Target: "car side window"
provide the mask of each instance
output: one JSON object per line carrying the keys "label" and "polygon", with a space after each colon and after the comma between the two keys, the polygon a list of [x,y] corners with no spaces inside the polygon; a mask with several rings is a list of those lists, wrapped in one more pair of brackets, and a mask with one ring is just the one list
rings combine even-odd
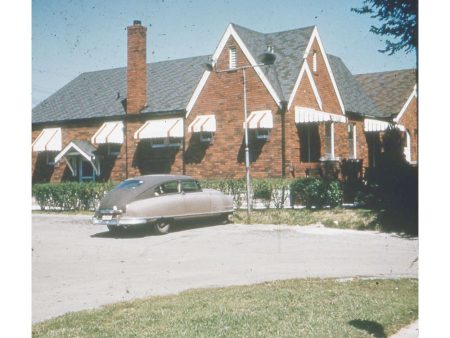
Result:
{"label": "car side window", "polygon": [[161,185],[155,189],[155,195],[160,195],[167,194],[178,193],[178,181],[169,181],[171,182],[167,182]]}
{"label": "car side window", "polygon": [[181,181],[181,191],[186,192],[184,193],[196,192],[201,191],[200,187],[197,181],[193,180],[188,180],[184,181]]}

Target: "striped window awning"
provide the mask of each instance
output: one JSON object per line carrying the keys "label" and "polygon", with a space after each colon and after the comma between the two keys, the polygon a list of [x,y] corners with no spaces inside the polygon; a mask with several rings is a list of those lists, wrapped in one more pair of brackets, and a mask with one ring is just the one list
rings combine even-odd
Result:
{"label": "striped window awning", "polygon": [[401,131],[405,131],[405,127],[403,125],[390,123],[386,121],[377,120],[373,119],[364,119],[364,131],[367,132],[381,132],[386,130],[390,128],[396,128],[400,130]]}
{"label": "striped window awning", "polygon": [[61,128],[49,128],[47,129],[43,129],[42,131],[32,144],[32,151],[40,152],[45,151],[61,151],[62,147],[62,137]]}
{"label": "striped window awning", "polygon": [[170,118],[172,119],[149,120],[141,127],[134,133],[134,138],[139,140],[144,139],[170,138],[183,138],[183,118]]}
{"label": "striped window awning", "polygon": [[118,121],[114,122],[105,122],[97,131],[91,139],[91,144],[107,144],[109,143],[122,144],[124,140],[123,123],[124,122]]}
{"label": "striped window awning", "polygon": [[304,107],[300,107],[296,106],[295,109],[295,124],[307,123],[330,122],[346,123],[348,118],[342,115],[333,114],[324,112],[309,108]]}
{"label": "striped window awning", "polygon": [[246,122],[244,122],[243,127],[244,129],[246,124],[247,124],[248,128],[251,129],[272,129],[273,127],[273,116],[271,111],[269,110],[263,110],[261,111],[255,111],[250,114],[247,118]]}
{"label": "striped window awning", "polygon": [[201,132],[216,132],[216,120],[215,115],[201,115],[196,117],[192,123],[188,126],[188,132],[194,133]]}

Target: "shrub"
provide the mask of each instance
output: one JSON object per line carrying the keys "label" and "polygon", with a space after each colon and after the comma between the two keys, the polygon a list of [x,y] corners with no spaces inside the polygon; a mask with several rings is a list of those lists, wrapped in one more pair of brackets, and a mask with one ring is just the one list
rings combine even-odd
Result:
{"label": "shrub", "polygon": [[107,191],[111,190],[114,184],[112,182],[104,183],[89,183],[68,182],[64,183],[52,183],[34,184],[32,187],[32,193],[36,200],[42,210],[49,209],[72,210],[92,210]]}
{"label": "shrub", "polygon": [[252,184],[253,196],[253,200],[258,199],[262,200],[263,203],[266,208],[269,208],[272,200],[273,188],[273,187],[270,180],[268,179],[260,179],[258,180],[253,180]]}
{"label": "shrub", "polygon": [[232,196],[234,205],[234,208],[239,209],[242,205],[242,199],[245,195],[246,189],[246,185],[245,180],[239,179],[228,179],[224,180],[203,180],[199,182],[203,188],[207,188],[219,190],[225,194]]}
{"label": "shrub", "polygon": [[341,185],[339,181],[322,178],[309,177],[309,178],[298,179],[292,182],[291,187],[291,197],[293,203],[299,203],[309,208],[314,207],[321,208],[325,206],[335,207],[340,205],[342,202],[342,198],[343,194]]}

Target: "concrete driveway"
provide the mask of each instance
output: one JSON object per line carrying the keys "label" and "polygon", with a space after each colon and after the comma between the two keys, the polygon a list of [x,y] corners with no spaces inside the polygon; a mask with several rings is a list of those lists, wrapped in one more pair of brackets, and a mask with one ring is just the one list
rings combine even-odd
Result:
{"label": "concrete driveway", "polygon": [[380,233],[330,229],[318,225],[305,227],[270,225],[210,225],[179,227],[167,235],[159,236],[147,231],[132,232],[121,236],[110,234],[104,226],[91,226],[89,216],[59,216],[33,215],[32,230],[33,249],[32,254],[32,314],[33,322],[37,322],[72,311],[93,308],[110,303],[148,296],[176,293],[186,289],[256,283],[270,280],[312,277],[332,277],[343,278],[359,276],[388,278],[395,277],[417,277],[418,240]]}

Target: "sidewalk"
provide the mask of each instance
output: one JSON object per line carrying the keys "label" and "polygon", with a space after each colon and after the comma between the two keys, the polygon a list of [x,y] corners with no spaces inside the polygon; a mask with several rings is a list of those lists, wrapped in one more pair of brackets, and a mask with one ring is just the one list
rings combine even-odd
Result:
{"label": "sidewalk", "polygon": [[415,338],[419,337],[419,333],[418,320],[408,326],[403,328],[395,334],[389,337],[392,338]]}

